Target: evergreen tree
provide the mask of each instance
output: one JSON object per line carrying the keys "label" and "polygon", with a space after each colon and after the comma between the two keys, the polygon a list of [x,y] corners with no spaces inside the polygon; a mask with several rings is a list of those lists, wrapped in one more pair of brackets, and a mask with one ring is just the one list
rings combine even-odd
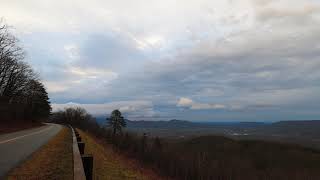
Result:
{"label": "evergreen tree", "polygon": [[125,127],[126,127],[126,123],[124,119],[119,110],[116,110],[112,111],[112,112],[110,117],[106,119],[108,124],[109,124],[109,125],[113,130],[113,136],[115,136],[117,132],[121,132],[122,128]]}

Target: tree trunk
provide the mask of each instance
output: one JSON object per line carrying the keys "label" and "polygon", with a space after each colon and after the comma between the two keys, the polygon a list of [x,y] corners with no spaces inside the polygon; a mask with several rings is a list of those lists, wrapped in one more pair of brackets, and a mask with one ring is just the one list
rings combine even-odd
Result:
{"label": "tree trunk", "polygon": [[116,128],[113,128],[113,137],[115,137],[116,133]]}

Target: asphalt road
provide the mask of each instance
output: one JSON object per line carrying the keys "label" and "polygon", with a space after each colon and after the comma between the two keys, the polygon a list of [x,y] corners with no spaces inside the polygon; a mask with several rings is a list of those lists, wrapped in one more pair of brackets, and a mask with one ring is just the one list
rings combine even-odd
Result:
{"label": "asphalt road", "polygon": [[47,124],[44,126],[40,127],[7,134],[0,135],[0,179],[10,170],[26,159],[35,151],[45,144],[55,135],[60,131],[62,127],[56,124]]}

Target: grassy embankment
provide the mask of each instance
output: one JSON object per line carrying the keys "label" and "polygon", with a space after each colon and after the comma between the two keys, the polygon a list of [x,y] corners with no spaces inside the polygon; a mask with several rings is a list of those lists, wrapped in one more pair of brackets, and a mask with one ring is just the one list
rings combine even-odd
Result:
{"label": "grassy embankment", "polygon": [[131,180],[135,179],[140,180],[160,180],[165,178],[160,177],[152,170],[150,168],[144,167],[136,161],[128,158],[114,151],[111,145],[101,141],[94,137],[80,130],[79,129],[80,136],[81,134],[82,139],[85,143],[85,153],[92,154],[94,159],[93,166],[94,179],[115,180],[125,180],[129,179]]}
{"label": "grassy embankment", "polygon": [[9,180],[20,179],[41,179],[52,180],[50,179],[73,180],[73,175],[72,142],[72,138],[71,131],[67,128],[64,127],[60,132],[45,145],[39,149],[39,150],[32,154],[30,158],[10,172],[8,178]]}

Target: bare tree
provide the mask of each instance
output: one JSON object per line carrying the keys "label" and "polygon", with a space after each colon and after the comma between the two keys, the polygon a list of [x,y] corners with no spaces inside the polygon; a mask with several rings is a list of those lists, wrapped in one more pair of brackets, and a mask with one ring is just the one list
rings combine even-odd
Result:
{"label": "bare tree", "polygon": [[2,103],[2,106],[6,106],[5,103],[7,103],[7,108],[2,108],[4,112],[0,112],[1,113],[5,113],[10,116],[10,114],[14,114],[15,118],[18,113],[20,118],[27,118],[34,119],[47,117],[50,113],[51,109],[49,100],[48,95],[43,85],[40,81],[37,75],[27,63],[23,61],[24,59],[24,50],[20,47],[18,43],[18,39],[9,31],[9,27],[6,25],[2,19],[0,19],[0,103]]}
{"label": "bare tree", "polygon": [[22,62],[24,56],[24,52],[22,48],[18,45],[18,41],[16,37],[9,32],[9,27],[5,24],[4,24],[3,20],[0,20],[0,96],[5,96],[10,98],[10,97],[19,93],[28,81],[28,79],[34,78],[34,74],[31,69],[26,63]]}

